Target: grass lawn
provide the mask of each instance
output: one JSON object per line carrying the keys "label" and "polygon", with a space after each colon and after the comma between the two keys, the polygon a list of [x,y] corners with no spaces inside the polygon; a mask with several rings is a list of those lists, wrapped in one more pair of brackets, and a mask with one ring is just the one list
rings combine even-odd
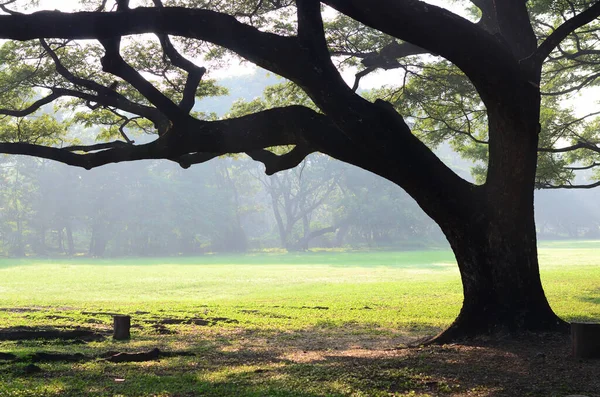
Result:
{"label": "grass lawn", "polygon": [[[124,395],[187,396],[205,395],[380,396],[490,396],[515,395],[499,383],[463,380],[448,367],[449,374],[438,369],[448,366],[447,357],[453,354],[464,361],[489,354],[500,368],[504,368],[498,358],[525,353],[521,346],[495,353],[488,346],[464,348],[444,355],[439,348],[388,350],[404,343],[435,332],[448,325],[458,313],[462,297],[459,276],[452,254],[446,250],[397,252],[340,252],[293,254],[220,255],[191,258],[18,260],[0,259],[0,328],[7,330],[22,326],[72,329],[77,326],[106,333],[111,332],[111,312],[132,314],[132,338],[130,342],[98,341],[78,345],[62,341],[0,341],[0,352],[16,354],[16,360],[0,360],[0,396]],[[600,320],[600,241],[579,242],[549,242],[540,244],[541,274],[548,297],[555,311],[566,320]],[[91,358],[110,351],[139,352],[156,347],[166,352],[185,352],[193,355],[174,355],[155,361],[117,364],[98,358],[76,362],[37,362],[42,372],[28,375],[27,366],[36,352],[80,353]],[[580,387],[559,381],[538,388],[524,381],[530,395],[547,396],[570,392],[589,392],[581,381]],[[547,394],[556,387],[556,394]]]}

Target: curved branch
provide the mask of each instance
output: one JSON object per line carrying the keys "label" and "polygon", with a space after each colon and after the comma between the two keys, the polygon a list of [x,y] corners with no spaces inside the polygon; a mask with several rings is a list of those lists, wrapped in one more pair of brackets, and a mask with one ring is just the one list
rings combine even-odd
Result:
{"label": "curved branch", "polygon": [[365,66],[385,69],[385,70],[399,67],[400,65],[397,61],[397,59],[414,55],[427,54],[431,52],[416,45],[407,42],[399,43],[395,41],[387,45],[377,52],[367,54],[361,62]]}
{"label": "curved branch", "polygon": [[[240,22],[233,17],[219,12],[178,7],[159,8],[154,7],[107,13],[81,12],[77,13],[39,12],[28,15],[0,16],[0,38],[23,40],[44,37],[80,39],[98,39],[107,44],[124,35],[150,33],[175,35],[207,41],[231,50],[255,64],[289,79],[305,90],[326,116],[302,107],[291,107],[262,112],[242,118],[215,122],[200,122],[190,117],[174,122],[170,132],[158,139],[168,148],[159,153],[166,159],[197,152],[246,152],[277,145],[306,144],[334,157],[359,166],[386,177],[401,186],[418,201],[429,215],[436,217],[443,211],[434,198],[456,195],[458,191],[471,192],[473,185],[459,177],[413,135],[401,116],[390,106],[377,102],[373,104],[356,95],[341,78],[330,57],[315,60],[313,53],[305,48],[297,37],[286,37],[264,32]],[[475,83],[488,84],[490,74],[496,75],[495,84],[502,84],[518,66],[503,47],[488,33],[474,24],[443,9],[413,0],[394,2],[383,0],[325,0],[324,2],[355,18],[393,35],[448,58],[464,70]],[[454,200],[444,212],[469,211],[468,206],[459,200]],[[182,112],[177,105],[171,103],[169,113]],[[467,37],[470,45],[462,45]]]}
{"label": "curved branch", "polygon": [[600,163],[596,162],[593,162],[593,163],[587,166],[581,166],[567,167],[563,167],[566,169],[575,171],[586,170],[592,169],[596,167],[600,167]]}
{"label": "curved branch", "polygon": [[600,77],[600,73],[594,73],[596,74],[589,75],[578,84],[569,88],[560,91],[550,92],[541,92],[541,95],[546,96],[558,96],[570,93],[581,90]]}
{"label": "curved branch", "polygon": [[78,145],[68,146],[61,149],[71,152],[81,151],[82,152],[87,153],[96,151],[101,150],[117,148],[121,148],[130,145],[126,142],[120,141],[114,141],[112,142],[102,143],[91,145]]}
{"label": "curved branch", "polygon": [[172,160],[178,162],[181,167],[185,169],[189,168],[191,165],[204,163],[212,159],[227,154],[225,153],[212,153],[208,152],[204,153],[201,152],[197,153],[193,153],[181,156]]}
{"label": "curved branch", "polygon": [[[98,93],[97,96],[74,90],[59,88],[53,90],[58,96],[71,96],[86,100],[89,103],[93,102],[102,106],[111,106],[144,117],[158,125],[165,124],[164,117],[157,109],[133,102],[109,87],[107,87],[94,81],[76,76],[63,65],[55,51],[47,44],[45,40],[40,39],[40,43],[49,56],[51,57],[55,65],[56,71],[68,81],[74,85],[79,86]],[[93,110],[99,106],[88,106]]]}
{"label": "curved branch", "polygon": [[20,13],[16,11],[11,10],[6,7],[8,5],[16,2],[18,0],[10,0],[6,1],[1,4],[0,5],[0,10],[12,15],[18,15],[22,13]]}
{"label": "curved branch", "polygon": [[55,100],[63,96],[62,94],[54,90],[50,95],[49,95],[36,101],[25,109],[19,110],[4,109],[0,109],[0,114],[9,116],[18,117],[25,117],[33,113],[43,106],[50,103]]}
{"label": "curved branch", "polygon": [[232,16],[214,11],[181,7],[139,7],[134,9],[112,13],[89,12],[64,13],[56,11],[41,11],[26,15],[0,15],[0,38],[19,40],[27,40],[47,37],[77,39],[107,39],[129,35],[147,33],[166,34],[208,41],[231,50],[259,66],[291,79],[303,71],[305,64],[298,61],[301,53],[297,39],[264,32],[238,21]]}
{"label": "curved branch", "polygon": [[105,55],[101,59],[103,70],[121,78],[129,83],[137,90],[151,103],[170,120],[176,120],[184,117],[188,114],[184,112],[167,97],[157,89],[136,70],[127,63],[122,57],[119,52],[120,42],[120,37],[118,38],[105,39],[99,40],[105,49]]}
{"label": "curved branch", "polygon": [[[237,118],[210,122],[191,120],[185,125],[173,125],[174,134],[167,134],[148,144],[134,145],[121,141],[89,145],[82,145],[60,148],[21,143],[0,143],[0,153],[28,155],[58,161],[66,164],[89,169],[110,163],[148,159],[168,159],[178,162],[184,167],[188,167],[192,164],[205,161],[216,156],[228,153],[236,153],[251,152],[268,147],[283,145],[296,145],[303,148],[308,146],[306,142],[314,139],[317,144],[325,144],[319,148],[326,152],[335,153],[335,149],[346,143],[340,131],[326,117],[302,106],[291,106],[284,108],[277,108]],[[281,164],[291,161],[300,151],[281,158]],[[83,152],[88,154],[79,154],[74,152]]]}
{"label": "curved branch", "polygon": [[267,150],[261,150],[246,152],[253,160],[262,162],[266,166],[265,173],[268,175],[272,175],[278,172],[296,167],[298,165],[309,155],[315,151],[315,150],[307,146],[303,146],[299,145],[294,148],[288,153],[281,155],[277,155]]}
{"label": "curved branch", "polygon": [[537,188],[542,189],[591,189],[600,186],[600,181],[597,182],[589,184],[574,184],[552,185],[548,183],[546,183],[538,184]]}
{"label": "curved branch", "polygon": [[[475,85],[484,84],[489,75],[480,71],[487,70],[497,74],[507,67],[513,58],[506,48],[492,35],[479,26],[445,9],[421,1],[413,0],[398,1],[376,0],[365,1],[357,0],[323,0],[323,2],[340,12],[368,26],[424,49],[429,52],[442,56],[456,65],[472,79]],[[511,68],[516,67],[511,64]]]}
{"label": "curved branch", "polygon": [[572,151],[580,149],[585,149],[593,151],[600,153],[600,147],[594,144],[584,141],[580,141],[576,144],[571,146],[560,148],[538,148],[538,152],[553,153],[563,153]]}
{"label": "curved branch", "polygon": [[[159,34],[158,37],[165,55],[169,58],[173,65],[189,73],[188,75],[179,106],[184,112],[189,113],[192,109],[194,105],[196,91],[201,80],[206,71],[205,67],[199,67],[184,57],[176,50],[168,36]],[[165,8],[161,0],[153,0],[153,2],[157,8]]]}
{"label": "curved branch", "polygon": [[189,113],[193,108],[195,101],[196,92],[202,78],[206,72],[206,68],[202,67],[199,67],[192,62],[183,57],[175,48],[167,35],[158,35],[159,40],[165,54],[169,59],[173,65],[186,71],[188,74],[179,106],[184,113]]}
{"label": "curved branch", "polygon": [[[163,152],[166,151],[161,146],[156,144],[155,142],[149,144],[137,146],[130,145],[122,146],[113,144],[110,149],[87,154],[78,154],[70,150],[33,144],[23,143],[0,143],[0,153],[33,156],[57,161],[69,165],[89,169],[116,162],[164,158]],[[86,152],[89,150],[82,147],[73,147],[80,151]],[[89,151],[93,147],[97,145],[91,145]]]}
{"label": "curved branch", "polygon": [[377,69],[373,67],[369,67],[365,69],[362,70],[355,74],[355,80],[352,89],[352,91],[356,92],[359,88],[360,80],[364,77],[376,70]]}
{"label": "curved branch", "polygon": [[531,59],[540,69],[543,62],[558,45],[569,35],[579,28],[589,23],[600,16],[600,1],[597,2],[584,11],[565,22],[549,35],[533,54]]}

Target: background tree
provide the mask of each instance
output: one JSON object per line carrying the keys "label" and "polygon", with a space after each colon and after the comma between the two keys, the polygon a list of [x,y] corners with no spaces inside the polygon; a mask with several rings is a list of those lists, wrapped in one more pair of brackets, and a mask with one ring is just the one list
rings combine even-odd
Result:
{"label": "background tree", "polygon": [[[588,117],[579,122],[560,115],[562,108],[540,96],[548,86],[560,87],[550,95],[566,94],[593,83],[595,19],[600,15],[600,3],[587,1],[547,2],[471,0],[472,13],[461,17],[451,11],[418,1],[391,2],[380,0],[323,0],[167,3],[156,0],[139,8],[109,10],[87,1],[86,6],[100,11],[68,13],[45,11],[23,16],[3,6],[8,15],[0,16],[0,38],[21,41],[5,43],[3,85],[12,89],[39,88],[43,97],[17,109],[3,109],[4,115],[19,116],[30,114],[44,104],[67,97],[76,99],[63,105],[94,112],[88,119],[106,126],[106,138],[121,138],[107,143],[61,147],[19,142],[0,143],[0,152],[34,155],[89,169],[112,162],[167,158],[186,168],[224,154],[245,152],[265,165],[268,175],[298,165],[308,154],[318,151],[370,171],[400,185],[442,229],[456,256],[464,287],[464,304],[456,321],[438,340],[499,331],[554,330],[566,328],[547,304],[539,277],[532,195],[537,181],[540,186],[566,186],[578,168],[594,167],[598,146]],[[230,52],[285,78],[301,89],[314,105],[294,105],[258,110],[249,115],[218,120],[191,112],[196,96],[214,93],[211,82],[203,80],[206,69],[189,60],[197,55],[216,57]],[[453,173],[428,147],[427,129],[412,131],[409,126],[419,118],[428,119],[425,125],[445,135],[449,130],[482,146],[470,151],[485,160],[485,177],[476,185]],[[388,69],[404,67],[405,77],[398,90],[424,79],[420,103],[427,103],[428,82],[441,73],[448,82],[434,99],[440,108],[414,107],[409,98],[364,97],[356,93],[361,77],[378,68]],[[344,83],[334,54],[353,58],[345,63],[364,66],[352,87]],[[157,131],[158,139],[139,145],[130,138],[127,130]],[[426,53],[434,57],[432,66],[420,62],[413,69],[409,56]],[[538,153],[542,153],[540,165],[561,172],[536,174]],[[291,151],[279,155],[267,148],[293,144]],[[322,4],[334,9],[332,20],[323,21]],[[552,135],[556,125],[567,127],[570,135]],[[359,40],[352,40],[347,27],[362,32]],[[154,33],[140,45],[140,33]],[[408,109],[404,118],[394,107]],[[181,43],[173,43],[171,36],[181,37]],[[576,139],[569,147],[563,142]]]}

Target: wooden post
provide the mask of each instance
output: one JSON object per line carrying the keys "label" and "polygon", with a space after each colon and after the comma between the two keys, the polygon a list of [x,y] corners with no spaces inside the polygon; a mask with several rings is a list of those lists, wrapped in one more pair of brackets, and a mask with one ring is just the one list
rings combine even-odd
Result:
{"label": "wooden post", "polygon": [[118,340],[126,340],[130,339],[130,335],[131,317],[126,315],[116,315],[113,317],[114,321],[114,330],[113,339]]}
{"label": "wooden post", "polygon": [[573,354],[575,358],[600,358],[600,323],[571,323],[571,334]]}

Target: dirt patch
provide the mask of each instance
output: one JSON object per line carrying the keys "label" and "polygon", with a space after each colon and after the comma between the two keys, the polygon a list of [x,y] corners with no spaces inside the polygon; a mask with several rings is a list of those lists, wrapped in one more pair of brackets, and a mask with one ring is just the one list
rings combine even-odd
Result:
{"label": "dirt patch", "polygon": [[578,360],[572,357],[569,336],[534,334],[514,339],[490,340],[477,340],[466,343],[437,346],[392,348],[399,345],[407,346],[416,337],[400,333],[395,336],[370,334],[332,333],[330,328],[277,333],[253,332],[249,330],[231,331],[223,341],[216,343],[215,348],[201,353],[209,367],[251,365],[265,370],[262,376],[276,380],[288,377],[323,382],[343,382],[346,389],[357,395],[402,395],[438,397],[564,397],[572,394],[590,397],[600,397],[600,360]]}
{"label": "dirt patch", "polygon": [[[591,397],[600,397],[600,360],[579,360],[572,357],[569,337],[550,335],[532,335],[516,339],[475,341],[463,344],[393,349],[367,349],[348,346],[336,350],[332,341],[313,337],[312,346],[318,349],[310,349],[305,341],[296,341],[304,350],[294,350],[290,342],[280,352],[279,358],[302,365],[312,364],[322,368],[343,368],[343,372],[358,379],[365,377],[366,371],[373,382],[386,385],[388,393],[403,393],[414,389],[419,395],[465,397],[470,396],[502,397],[529,396],[565,396],[570,394]],[[275,349],[266,347],[265,351],[272,351],[268,356],[272,359]],[[327,344],[330,349],[319,349]],[[253,350],[261,350],[256,345]]]}

